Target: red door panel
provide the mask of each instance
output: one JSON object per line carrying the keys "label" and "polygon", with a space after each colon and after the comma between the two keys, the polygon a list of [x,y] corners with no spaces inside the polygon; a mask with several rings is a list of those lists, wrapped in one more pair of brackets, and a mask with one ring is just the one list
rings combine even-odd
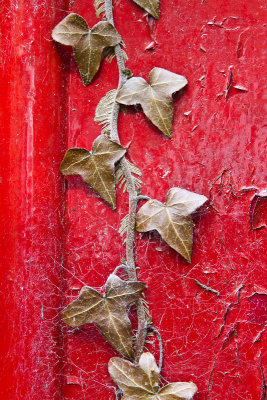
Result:
{"label": "red door panel", "polygon": [[[175,95],[173,139],[167,139],[148,121],[139,108],[132,108],[120,115],[119,129],[122,145],[129,147],[129,158],[142,170],[142,193],[163,202],[170,187],[178,186],[207,196],[210,200],[194,217],[194,245],[192,263],[188,264],[162,241],[156,233],[136,234],[136,257],[141,280],[148,284],[146,296],[154,324],[161,332],[164,348],[163,381],[193,381],[199,388],[195,400],[245,399],[250,400],[264,400],[266,394],[264,372],[266,368],[266,289],[266,228],[251,230],[249,215],[251,200],[255,194],[266,188],[266,123],[264,119],[264,91],[263,78],[266,71],[266,18],[264,1],[209,1],[161,0],[161,19],[155,23],[148,22],[144,12],[130,0],[117,1],[114,8],[115,24],[125,43],[128,57],[127,67],[136,75],[147,79],[150,70],[156,65],[187,77],[188,86],[181,94]],[[5,3],[1,8],[1,115],[2,119],[1,208],[2,243],[1,252],[1,365],[0,398],[11,400],[29,399],[100,400],[115,399],[114,386],[107,372],[108,359],[117,354],[92,325],[76,328],[69,328],[60,323],[60,309],[77,296],[82,286],[87,284],[100,290],[108,276],[126,255],[123,241],[118,232],[121,220],[127,213],[127,195],[118,189],[116,212],[112,210],[77,177],[62,178],[58,167],[67,147],[90,147],[101,129],[94,121],[95,108],[105,93],[118,85],[118,74],[115,59],[110,64],[104,61],[93,83],[84,89],[70,51],[51,41],[51,30],[70,10],[83,16],[91,27],[97,22],[92,2],[77,0],[70,4],[59,1]],[[158,349],[155,343],[147,347],[158,357]],[[146,50],[154,40],[154,49]],[[216,292],[206,291],[205,286]],[[264,214],[264,205],[259,212]]]}

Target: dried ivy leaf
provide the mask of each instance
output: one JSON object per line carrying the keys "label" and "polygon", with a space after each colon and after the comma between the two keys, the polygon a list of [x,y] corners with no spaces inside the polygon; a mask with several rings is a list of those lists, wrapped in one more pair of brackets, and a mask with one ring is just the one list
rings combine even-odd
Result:
{"label": "dried ivy leaf", "polygon": [[74,57],[77,63],[82,79],[84,86],[87,86],[91,81],[97,72],[101,62],[102,54],[105,48],[115,46],[121,42],[121,37],[112,24],[106,21],[102,21],[96,24],[90,31],[86,21],[82,17],[75,13],[71,13],[60,22],[54,29],[52,33],[52,38],[56,41],[62,44],[72,46],[74,49]]}
{"label": "dried ivy leaf", "polygon": [[124,155],[126,151],[121,145],[112,141],[107,137],[103,135],[99,135],[93,143],[91,152],[83,148],[72,148],[67,151],[60,166],[60,171],[65,175],[80,175],[86,184],[96,192],[115,209],[116,205],[115,179],[114,177],[115,163],[119,161]]}
{"label": "dried ivy leaf", "polygon": [[150,85],[142,77],[134,77],[129,79],[119,91],[116,100],[120,103],[126,105],[131,105],[140,104],[145,114],[151,121],[157,127],[168,137],[172,137],[173,105],[172,94],[186,86],[187,82],[186,78],[161,68],[154,67],[149,76]]}
{"label": "dried ivy leaf", "polygon": [[191,399],[197,390],[197,386],[191,382],[178,382],[172,383],[160,388],[160,373],[154,357],[151,353],[148,352],[141,355],[138,366],[126,360],[116,357],[109,360],[109,371],[110,375],[114,381],[123,392],[122,400],[172,400]]}
{"label": "dried ivy leaf", "polygon": [[133,355],[131,329],[131,324],[127,314],[127,310],[140,296],[145,287],[145,283],[134,281],[124,281],[112,273],[106,281],[104,297],[94,289],[89,287],[82,288],[79,297],[67,306],[62,314],[62,318],[66,324],[74,327],[90,323],[95,323],[104,337],[119,353],[128,358],[132,358]]}
{"label": "dried ivy leaf", "polygon": [[135,3],[144,9],[156,19],[158,19],[160,18],[159,7],[159,0],[133,0]]}
{"label": "dried ivy leaf", "polygon": [[179,188],[174,187],[168,191],[166,199],[166,205],[156,200],[149,200],[140,208],[137,214],[136,229],[139,232],[146,232],[152,230],[156,230],[167,243],[170,246],[186,259],[189,263],[191,261],[191,257],[193,240],[193,224],[191,216],[193,212],[207,201],[207,197]]}

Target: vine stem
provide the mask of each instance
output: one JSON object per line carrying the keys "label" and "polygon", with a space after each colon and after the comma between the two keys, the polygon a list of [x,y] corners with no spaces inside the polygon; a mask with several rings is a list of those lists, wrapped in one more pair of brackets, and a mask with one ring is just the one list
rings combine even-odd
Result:
{"label": "vine stem", "polygon": [[158,340],[159,348],[160,355],[159,358],[158,366],[160,371],[161,371],[163,362],[163,347],[162,340],[161,336],[159,332],[154,326],[150,325],[147,329],[149,332],[149,330],[153,332],[156,336]]}
{"label": "vine stem", "polygon": [[[124,156],[120,162],[125,178],[129,195],[129,217],[126,242],[126,262],[128,267],[126,271],[130,280],[138,281],[136,270],[134,252],[135,232],[136,216],[138,200],[138,196],[133,178],[125,157]],[[135,353],[135,362],[138,362],[140,357],[143,352],[145,342],[147,333],[146,324],[146,318],[145,311],[142,299],[139,299],[137,306],[138,326]],[[114,50],[117,62],[119,73],[119,81],[117,89],[117,93],[127,80],[127,76],[125,73],[125,66],[123,54],[120,43],[115,46]],[[118,118],[120,107],[115,99],[113,106],[111,122],[110,138],[120,144],[120,141],[118,133]],[[111,23],[114,27],[113,8],[112,0],[105,0],[105,8],[107,21]]]}

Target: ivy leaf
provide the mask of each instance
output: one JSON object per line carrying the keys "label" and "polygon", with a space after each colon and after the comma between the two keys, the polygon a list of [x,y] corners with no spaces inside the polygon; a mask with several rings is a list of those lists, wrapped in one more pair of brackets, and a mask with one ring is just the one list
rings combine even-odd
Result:
{"label": "ivy leaf", "polygon": [[109,364],[109,373],[114,381],[123,392],[122,400],[172,400],[191,399],[197,390],[197,386],[191,382],[178,382],[172,383],[160,388],[160,373],[154,357],[151,353],[147,352],[141,355],[138,366],[126,360],[116,357],[110,359]]}
{"label": "ivy leaf", "polygon": [[159,7],[159,0],[133,0],[135,3],[144,9],[156,19],[158,19],[160,18]]}
{"label": "ivy leaf", "polygon": [[96,192],[115,209],[116,205],[115,178],[114,176],[115,172],[115,163],[119,161],[124,155],[126,151],[121,145],[112,141],[107,137],[101,134],[93,143],[91,152],[83,148],[72,148],[67,151],[60,166],[60,171],[65,175],[80,175],[85,183]]}
{"label": "ivy leaf", "polygon": [[172,138],[173,105],[172,94],[180,90],[186,86],[187,82],[186,78],[161,68],[154,67],[149,74],[149,85],[142,77],[133,77],[128,80],[119,91],[116,100],[120,103],[126,105],[133,105],[140,104],[146,116],[150,119],[152,123],[160,129],[167,137]]}
{"label": "ivy leaf", "polygon": [[191,216],[193,212],[207,201],[207,197],[183,189],[174,187],[168,191],[166,199],[166,205],[156,200],[149,200],[140,208],[137,214],[136,229],[139,232],[145,232],[156,229],[163,239],[170,246],[186,259],[189,263],[191,261],[191,257],[193,240],[193,224]]}
{"label": "ivy leaf", "polygon": [[74,57],[77,63],[82,79],[84,86],[86,86],[90,83],[97,72],[100,66],[103,50],[109,47],[113,47],[121,42],[121,37],[112,24],[106,21],[102,21],[98,23],[90,30],[85,20],[80,15],[73,13],[71,13],[60,22],[54,29],[52,33],[52,38],[56,41],[62,44],[72,46],[74,49]]}
{"label": "ivy leaf", "polygon": [[[159,0],[133,0],[135,3],[144,9],[156,19],[159,19],[160,16],[159,11]],[[105,16],[105,2],[104,0],[95,0],[94,3],[95,10],[96,12],[96,16],[99,18],[101,14],[104,14],[103,16]]]}
{"label": "ivy leaf", "polygon": [[104,296],[91,287],[83,287],[78,298],[68,305],[62,313],[62,318],[66,324],[75,327],[90,323],[95,323],[104,337],[119,353],[128,358],[132,358],[133,354],[131,330],[131,324],[127,314],[127,310],[140,296],[145,287],[145,283],[134,281],[125,281],[121,279],[114,274],[110,274],[105,286],[105,292]]}

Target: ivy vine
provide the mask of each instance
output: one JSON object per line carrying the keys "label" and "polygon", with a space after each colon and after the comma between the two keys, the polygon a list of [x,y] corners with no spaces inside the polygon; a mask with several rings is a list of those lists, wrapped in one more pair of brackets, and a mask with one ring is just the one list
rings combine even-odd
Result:
{"label": "ivy vine", "polygon": [[[91,151],[83,148],[72,148],[67,151],[61,164],[60,171],[65,175],[80,175],[85,183],[101,197],[107,204],[116,210],[116,184],[125,184],[129,199],[129,213],[122,221],[120,230],[121,234],[126,233],[126,260],[124,265],[117,266],[106,282],[104,296],[91,287],[83,287],[78,298],[68,305],[62,313],[62,317],[65,323],[71,326],[79,326],[90,323],[95,323],[103,336],[123,358],[115,357],[110,360],[108,368],[111,377],[118,387],[118,395],[124,400],[168,400],[191,399],[197,390],[196,384],[189,382],[175,382],[162,387],[160,380],[160,373],[162,362],[162,347],[160,334],[147,317],[144,300],[142,294],[147,285],[138,280],[134,252],[135,230],[141,233],[156,229],[165,242],[189,262],[191,258],[193,239],[193,224],[191,215],[207,201],[207,197],[175,187],[168,191],[165,204],[141,194],[141,174],[138,168],[126,159],[126,149],[121,146],[118,131],[118,116],[120,109],[120,104],[131,105],[139,104],[147,117],[166,137],[172,137],[173,108],[172,95],[187,85],[187,78],[161,68],[154,67],[149,75],[149,83],[142,78],[133,76],[125,66],[125,54],[122,39],[114,25],[112,0],[95,0],[94,4],[97,16],[103,15],[104,20],[98,23],[90,30],[85,20],[77,14],[72,13],[65,17],[54,29],[52,33],[53,39],[61,44],[73,47],[73,52],[84,86],[90,84],[99,68],[103,57],[115,55],[119,72],[118,88],[110,91],[100,100],[95,113],[95,119],[102,127],[101,133],[93,143]],[[149,330],[155,333],[159,341],[161,353],[158,366],[152,353],[144,352],[145,341]],[[159,19],[159,0],[133,0],[154,18]],[[132,336],[131,322],[128,315],[129,308],[136,304],[138,321],[136,337]],[[128,277],[123,280],[115,274],[121,267]],[[139,200],[146,200],[145,204],[137,211]]]}

